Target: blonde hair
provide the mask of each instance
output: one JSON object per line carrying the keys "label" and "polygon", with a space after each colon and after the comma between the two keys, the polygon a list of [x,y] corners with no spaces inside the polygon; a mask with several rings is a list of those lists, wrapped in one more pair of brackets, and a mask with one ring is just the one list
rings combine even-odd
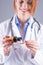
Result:
{"label": "blonde hair", "polygon": [[[33,15],[35,13],[37,2],[37,0],[33,0],[31,12],[29,12]],[[17,12],[16,5],[15,1],[17,0],[14,0],[14,10],[16,14]]]}

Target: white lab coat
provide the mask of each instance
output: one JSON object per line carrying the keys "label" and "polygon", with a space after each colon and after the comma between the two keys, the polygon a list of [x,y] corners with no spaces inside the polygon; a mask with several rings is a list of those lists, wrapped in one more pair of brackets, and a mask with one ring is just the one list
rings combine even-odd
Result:
{"label": "white lab coat", "polygon": [[[38,41],[39,44],[40,45],[40,50],[39,51],[38,50],[34,58],[31,57],[30,49],[28,49],[24,43],[23,45],[18,44],[18,47],[16,47],[16,44],[14,44],[11,47],[10,53],[9,56],[5,56],[5,59],[6,60],[4,65],[43,65],[42,61],[41,62],[43,56],[42,55],[43,55],[43,52],[42,52],[43,51],[42,47],[43,47],[43,25],[40,24],[40,29],[38,30],[39,27],[38,23],[35,22],[32,17],[32,16],[30,21],[31,21],[29,26],[28,26],[28,29],[27,29],[26,36],[25,36],[25,40],[24,41],[26,40],[27,41],[27,40],[35,40]],[[13,31],[13,35],[19,37],[21,36],[20,33],[15,23],[15,17],[17,16],[15,15],[12,20],[10,19],[2,23],[0,23],[0,44],[2,44],[2,40],[5,35],[9,35],[9,36],[12,36],[12,31]],[[33,22],[35,22],[34,25]],[[11,29],[11,28],[13,28]],[[40,51],[41,50],[41,52]],[[33,26],[32,25],[33,25]],[[32,27],[31,26],[32,26]],[[39,53],[39,54],[38,54]],[[40,62],[39,62],[40,61]]]}

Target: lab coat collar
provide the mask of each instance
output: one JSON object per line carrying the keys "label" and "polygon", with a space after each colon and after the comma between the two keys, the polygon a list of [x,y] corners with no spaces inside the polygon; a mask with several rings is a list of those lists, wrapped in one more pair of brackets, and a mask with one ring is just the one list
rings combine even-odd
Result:
{"label": "lab coat collar", "polygon": [[[34,21],[33,16],[29,16],[31,17],[29,18],[28,22],[30,25],[31,27],[31,25]],[[15,23],[17,15],[15,14],[13,18],[13,25]],[[17,24],[19,23],[17,22],[16,22]]]}

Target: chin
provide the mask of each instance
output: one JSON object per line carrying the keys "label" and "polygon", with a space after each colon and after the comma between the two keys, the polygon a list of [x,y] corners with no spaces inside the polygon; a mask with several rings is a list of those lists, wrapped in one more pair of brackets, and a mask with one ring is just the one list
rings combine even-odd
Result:
{"label": "chin", "polygon": [[30,17],[30,15],[24,15],[21,17],[25,20],[29,19]]}
{"label": "chin", "polygon": [[26,21],[30,18],[30,14],[29,13],[21,14],[20,12],[20,16],[18,13],[18,18],[22,21]]}

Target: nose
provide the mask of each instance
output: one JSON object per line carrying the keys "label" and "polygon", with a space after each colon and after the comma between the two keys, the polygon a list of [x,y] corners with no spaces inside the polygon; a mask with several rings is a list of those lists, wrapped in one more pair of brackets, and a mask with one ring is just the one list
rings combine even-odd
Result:
{"label": "nose", "polygon": [[27,9],[27,3],[24,2],[22,6],[24,8],[22,9]]}

